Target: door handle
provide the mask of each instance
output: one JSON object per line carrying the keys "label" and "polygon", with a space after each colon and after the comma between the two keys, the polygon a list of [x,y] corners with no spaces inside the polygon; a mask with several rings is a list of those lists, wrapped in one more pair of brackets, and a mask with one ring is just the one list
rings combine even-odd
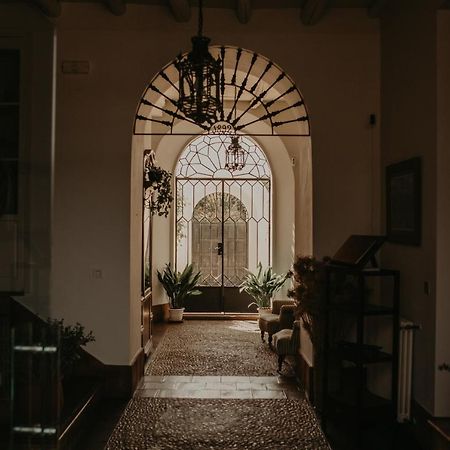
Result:
{"label": "door handle", "polygon": [[220,255],[224,254],[223,253],[223,244],[224,243],[221,242],[217,243],[217,247],[215,247],[215,250],[217,250],[217,254]]}

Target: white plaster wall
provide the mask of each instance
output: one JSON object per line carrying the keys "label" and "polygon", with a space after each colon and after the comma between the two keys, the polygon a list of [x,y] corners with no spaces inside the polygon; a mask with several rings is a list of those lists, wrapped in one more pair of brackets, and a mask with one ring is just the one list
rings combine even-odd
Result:
{"label": "white plaster wall", "polygon": [[[130,195],[131,181],[138,177],[137,167],[131,164],[131,139],[133,118],[142,91],[157,71],[182,50],[189,49],[189,39],[196,27],[194,23],[177,24],[165,8],[131,4],[123,17],[114,17],[100,4],[64,3],[62,16],[57,22],[58,50],[56,148],[53,258],[53,308],[70,321],[78,320],[93,330],[98,340],[89,348],[106,364],[128,364],[139,348],[140,269],[132,256],[139,251],[140,232],[137,207]],[[297,10],[255,10],[250,23],[244,26],[238,23],[232,10],[206,9],[205,14],[205,33],[210,35],[214,43],[236,45],[256,51],[275,61],[292,77],[304,96],[311,115],[313,147],[312,154],[314,181],[314,230],[314,251],[317,255],[332,254],[350,233],[371,232],[373,184],[370,179],[372,160],[370,144],[371,132],[367,126],[369,113],[379,112],[379,41],[378,22],[367,17],[365,10],[334,10],[317,26],[310,28],[301,26]],[[290,207],[293,198],[284,198],[279,204],[279,214],[289,225],[289,238],[276,241],[282,255],[292,255],[300,249],[311,250],[308,237],[300,245],[301,226],[293,226],[302,222],[301,206]],[[89,75],[62,75],[60,68],[63,60],[88,60],[91,68]],[[155,242],[169,240],[171,232],[164,219],[156,218]],[[155,256],[155,267],[173,251],[165,248]],[[285,142],[288,155],[294,147],[300,161],[301,145]],[[284,267],[286,261],[274,259],[274,267]],[[306,165],[295,165],[300,174],[305,170]],[[101,270],[102,278],[93,278],[92,273]],[[164,166],[164,158],[158,154],[158,161]],[[272,165],[283,164],[276,157]]]}
{"label": "white plaster wall", "polygon": [[437,19],[437,157],[437,239],[436,245],[437,255],[436,304],[436,341],[435,382],[435,416],[450,417],[450,376],[449,372],[438,370],[439,365],[445,363],[450,364],[450,328],[448,322],[450,315],[450,274],[448,257],[450,253],[450,129],[450,17],[450,11],[439,11]]}

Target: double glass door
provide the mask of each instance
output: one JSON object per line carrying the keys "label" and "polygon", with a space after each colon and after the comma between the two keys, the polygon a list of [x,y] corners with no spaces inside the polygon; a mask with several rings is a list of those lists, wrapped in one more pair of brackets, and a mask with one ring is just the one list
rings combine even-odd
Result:
{"label": "double glass door", "polygon": [[239,293],[239,287],[246,275],[246,269],[254,271],[259,261],[266,267],[270,263],[270,180],[265,178],[232,179],[228,178],[218,179],[189,177],[189,178],[178,177],[176,181],[176,253],[177,269],[182,270],[186,264],[191,263],[202,273],[198,289],[202,291],[202,295],[192,297],[185,306],[187,311],[206,312],[249,312],[248,305],[252,300],[244,293]]}

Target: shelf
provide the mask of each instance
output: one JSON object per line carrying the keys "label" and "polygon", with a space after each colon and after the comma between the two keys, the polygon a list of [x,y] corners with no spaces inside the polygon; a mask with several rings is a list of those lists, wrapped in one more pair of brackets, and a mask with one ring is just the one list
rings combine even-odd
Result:
{"label": "shelf", "polygon": [[[377,316],[390,315],[394,314],[394,308],[392,307],[380,305],[370,304],[365,304],[364,307],[364,312],[363,312],[365,316]],[[334,310],[358,314],[360,307],[358,303],[331,303],[329,306],[330,310]]]}
{"label": "shelf", "polygon": [[[392,355],[388,353],[381,351],[380,347],[365,345],[362,350],[361,359],[361,364],[372,364],[377,363],[392,362]],[[349,342],[340,343],[336,349],[336,354],[340,359],[348,361],[357,364],[360,359],[358,344]]]}

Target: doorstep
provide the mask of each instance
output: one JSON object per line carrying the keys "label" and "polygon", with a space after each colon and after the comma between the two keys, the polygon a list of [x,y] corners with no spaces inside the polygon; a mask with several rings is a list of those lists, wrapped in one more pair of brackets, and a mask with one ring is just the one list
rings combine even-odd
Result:
{"label": "doorstep", "polygon": [[184,319],[190,320],[193,319],[223,320],[257,320],[260,314],[256,313],[239,313],[203,312],[185,312],[183,315]]}

